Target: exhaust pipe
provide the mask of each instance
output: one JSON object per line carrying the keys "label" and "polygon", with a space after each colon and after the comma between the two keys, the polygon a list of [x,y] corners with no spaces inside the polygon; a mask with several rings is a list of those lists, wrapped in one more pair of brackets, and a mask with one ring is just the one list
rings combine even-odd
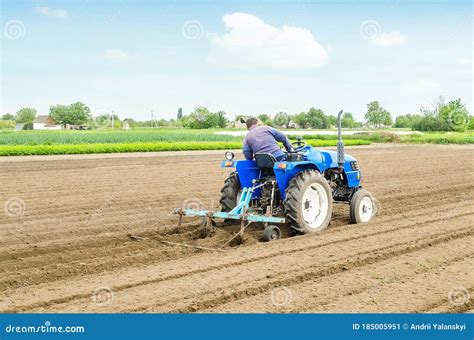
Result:
{"label": "exhaust pipe", "polygon": [[340,110],[337,117],[338,132],[337,153],[337,158],[339,170],[342,173],[344,162],[344,144],[342,138],[342,126],[341,121],[342,123],[342,118],[343,110]]}

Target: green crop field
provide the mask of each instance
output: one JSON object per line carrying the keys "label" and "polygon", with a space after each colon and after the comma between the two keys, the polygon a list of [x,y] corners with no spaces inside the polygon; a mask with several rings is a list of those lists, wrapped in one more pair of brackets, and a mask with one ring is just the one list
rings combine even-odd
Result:
{"label": "green crop field", "polygon": [[[23,155],[42,155],[65,154],[98,153],[162,151],[239,149],[242,145],[243,137],[215,133],[225,131],[216,129],[196,130],[177,128],[141,128],[130,130],[47,131],[0,131],[0,156]],[[357,132],[351,135],[344,135],[345,145],[366,145],[372,143],[426,143],[449,144],[474,144],[474,131],[462,132],[431,133],[398,135],[389,130],[383,131]],[[310,145],[322,147],[336,145],[337,134],[327,135],[317,131],[306,130],[303,137]],[[292,134],[289,139],[295,139]],[[235,132],[240,130],[230,130]]]}
{"label": "green crop field", "polygon": [[199,141],[203,142],[216,141],[241,141],[243,137],[238,137],[214,134],[217,130],[201,130],[162,128],[155,129],[149,128],[126,130],[101,130],[73,131],[64,130],[56,131],[10,131],[0,132],[0,145],[46,145],[69,144],[85,144],[108,143],[154,142],[170,142]]}
{"label": "green crop field", "polygon": [[[196,150],[214,150],[237,149],[242,147],[242,141],[227,142],[223,141],[192,141],[182,142],[178,141],[176,142],[142,142],[120,143],[101,143],[79,144],[29,145],[0,145],[0,156],[31,155],[79,154],[96,153],[144,152]],[[336,140],[308,140],[308,144],[314,146],[336,146]],[[353,139],[346,142],[346,145],[366,145],[371,143],[370,141]]]}

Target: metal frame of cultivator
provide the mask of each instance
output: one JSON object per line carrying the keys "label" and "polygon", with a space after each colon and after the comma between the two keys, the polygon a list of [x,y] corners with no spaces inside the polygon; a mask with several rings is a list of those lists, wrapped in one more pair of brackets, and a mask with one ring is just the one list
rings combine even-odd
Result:
{"label": "metal frame of cultivator", "polygon": [[[236,237],[238,236],[242,237],[245,230],[248,225],[255,222],[267,225],[271,223],[274,224],[282,224],[286,223],[286,219],[282,217],[276,217],[269,214],[264,215],[248,213],[249,206],[253,193],[264,185],[264,183],[257,184],[255,179],[252,187],[243,188],[239,201],[235,207],[229,212],[221,212],[201,209],[201,210],[186,208],[177,208],[172,212],[179,215],[178,223],[178,227],[182,226],[183,216],[196,217],[201,217],[206,219],[206,228],[210,228],[213,224],[213,219],[217,218],[225,220],[236,220],[240,222],[240,230]],[[226,243],[226,244],[235,238],[235,237]]]}

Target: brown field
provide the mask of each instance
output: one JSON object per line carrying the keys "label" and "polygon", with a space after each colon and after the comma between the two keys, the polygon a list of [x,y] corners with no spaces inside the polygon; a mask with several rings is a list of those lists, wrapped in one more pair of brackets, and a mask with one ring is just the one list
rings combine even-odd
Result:
{"label": "brown field", "polygon": [[[336,206],[330,228],[323,233],[287,238],[269,243],[258,243],[259,230],[249,230],[245,244],[218,252],[166,244],[161,240],[213,248],[221,247],[233,234],[233,229],[219,229],[203,240],[196,229],[198,221],[189,221],[179,230],[174,227],[177,218],[168,214],[185,201],[193,203],[198,199],[207,207],[218,201],[220,188],[227,172],[218,166],[223,152],[201,152],[7,158],[0,158],[0,201],[7,209],[0,214],[0,311],[9,312],[465,312],[473,310],[474,286],[473,147],[469,146],[405,145],[376,145],[367,147],[347,148],[347,152],[358,158],[364,177],[363,185],[380,201],[381,211],[370,224],[349,225],[347,206]],[[447,297],[465,294],[465,303],[452,303]],[[21,211],[18,215],[5,213],[19,202]],[[463,288],[470,292],[470,302]]]}

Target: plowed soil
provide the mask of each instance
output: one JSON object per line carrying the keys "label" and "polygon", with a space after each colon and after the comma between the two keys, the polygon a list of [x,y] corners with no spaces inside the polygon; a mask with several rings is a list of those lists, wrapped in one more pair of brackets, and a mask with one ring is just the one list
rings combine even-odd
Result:
{"label": "plowed soil", "polygon": [[399,145],[375,145],[364,147],[347,148],[347,152],[358,158],[363,174],[363,184],[379,201],[378,215],[369,224],[349,225],[348,205],[336,205],[330,228],[319,234],[290,237],[268,243],[258,242],[261,231],[257,226],[250,227],[244,244],[220,247],[235,234],[236,227],[214,228],[210,236],[203,238],[198,220],[187,220],[181,228],[176,228],[177,217],[168,213],[183,205],[217,209],[220,189],[228,171],[218,167],[223,152],[200,152],[7,158],[0,158],[0,202],[5,209],[0,212],[0,311],[10,312],[466,312],[474,309],[474,202],[473,198],[474,150],[473,146]]}

